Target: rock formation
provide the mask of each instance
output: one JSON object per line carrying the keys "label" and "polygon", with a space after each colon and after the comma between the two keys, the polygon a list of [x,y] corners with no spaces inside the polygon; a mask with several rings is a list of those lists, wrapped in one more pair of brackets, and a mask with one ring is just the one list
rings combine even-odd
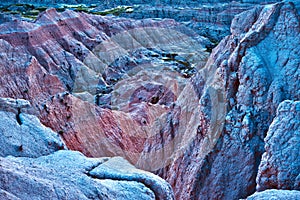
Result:
{"label": "rock formation", "polygon": [[[230,32],[209,55],[210,41],[182,24],[170,19],[159,20],[155,19],[136,20],[110,16],[106,17],[68,10],[60,13],[53,9],[46,10],[33,22],[7,19],[0,27],[0,64],[1,68],[0,85],[0,114],[5,118],[1,127],[14,126],[14,136],[8,130],[0,139],[8,148],[1,152],[0,195],[13,199],[23,198],[13,191],[12,185],[17,184],[21,191],[31,196],[40,195],[29,188],[40,188],[59,200],[70,191],[71,197],[115,199],[119,198],[154,199],[230,199],[245,198],[257,191],[250,199],[272,196],[298,195],[297,191],[286,192],[282,189],[299,190],[299,101],[300,97],[299,70],[300,25],[299,16],[294,4],[281,2],[268,5],[260,5],[235,16],[231,25]],[[169,185],[155,175],[137,169],[121,158],[85,158],[92,157],[106,157],[121,156],[137,167],[157,174],[172,185],[175,197]],[[16,183],[7,179],[8,174],[23,181]],[[34,143],[27,143],[33,139],[41,149],[35,153]],[[228,24],[239,10],[225,20]],[[66,148],[78,151],[84,154],[58,149]],[[22,173],[17,173],[18,168],[23,168]],[[34,130],[23,135],[29,128]],[[72,184],[80,179],[79,185]],[[4,157],[8,155],[23,157]],[[66,186],[60,186],[66,181]],[[54,182],[49,186],[48,181]],[[53,174],[47,173],[54,170]]]}
{"label": "rock formation", "polygon": [[[191,31],[171,20],[159,22],[151,20],[137,21],[88,15],[68,11],[61,14],[52,9],[47,11],[34,23],[15,20],[1,25],[1,95],[1,108],[4,116],[1,126],[4,133],[1,138],[1,156],[22,156],[22,158],[1,158],[1,194],[3,198],[29,198],[29,196],[39,198],[51,197],[60,199],[67,195],[71,198],[78,196],[83,198],[132,199],[173,199],[173,192],[169,185],[157,176],[136,169],[124,161],[109,161],[98,169],[92,170],[89,178],[81,171],[87,171],[93,164],[89,164],[89,160],[82,155],[67,151],[51,154],[60,149],[66,148],[57,136],[57,132],[67,142],[67,146],[74,150],[80,150],[87,155],[98,156],[110,156],[121,155],[125,158],[135,154],[136,149],[143,145],[135,140],[143,141],[146,137],[139,139],[139,135],[128,139],[117,125],[121,122],[114,119],[118,117],[124,121],[124,127],[130,130],[135,123],[137,133],[141,132],[140,120],[136,119],[129,114],[100,108],[97,104],[102,105],[97,98],[107,95],[115,96],[117,92],[117,85],[114,94],[108,90],[115,85],[114,79],[124,79],[123,74],[131,69],[124,69],[128,63],[133,63],[134,71],[142,76],[145,66],[150,71],[159,68],[162,64],[166,69],[161,69],[148,77],[149,82],[151,78],[161,84],[152,83],[146,86],[153,104],[159,96],[157,113],[167,112],[169,106],[175,99],[173,92],[179,93],[184,86],[184,80],[195,72],[192,62],[205,62],[207,55],[199,42],[206,39],[198,37]],[[127,102],[117,102],[112,105],[121,109],[127,109]],[[34,115],[38,116],[44,124],[56,131],[56,133],[40,124],[38,119]],[[99,23],[99,28],[90,29],[88,33],[84,33],[87,27],[92,27]],[[175,47],[161,49],[165,42]],[[164,79],[170,79],[170,85],[162,86]],[[84,181],[78,185],[74,185],[78,177]],[[80,160],[87,164],[83,166],[76,166]],[[171,75],[164,77],[161,73],[165,71]],[[174,75],[177,75],[178,82],[173,83]],[[120,137],[124,138],[118,143],[113,142]],[[66,179],[68,183],[66,187],[61,186]],[[125,148],[129,149],[130,154],[124,154]],[[103,184],[94,184],[99,178]],[[138,108],[131,113],[144,111]],[[19,173],[18,168],[23,168],[25,172]],[[143,103],[137,95],[137,103]],[[148,119],[153,121],[155,113]],[[53,169],[55,174],[47,176]],[[167,91],[162,93],[157,93],[157,90]],[[71,161],[63,159],[71,156]],[[53,182],[54,186],[49,186],[48,182]],[[11,164],[17,167],[14,169],[10,168]],[[14,130],[6,128],[12,125]],[[121,148],[121,142],[127,144]],[[74,169],[67,171],[71,165]],[[115,65],[120,67],[116,72]],[[182,38],[182,42],[178,42],[178,38]],[[203,49],[199,54],[196,50]],[[15,191],[16,186],[21,189]],[[16,183],[19,179],[24,181]],[[172,87],[174,91],[168,91]],[[161,107],[167,107],[161,111]],[[124,49],[119,52],[118,48]],[[69,30],[74,27],[74,31]]]}
{"label": "rock formation", "polygon": [[300,198],[300,194],[299,191],[295,190],[279,190],[271,189],[273,190],[268,190],[261,192],[257,192],[247,198],[247,200],[263,200],[272,199],[289,200],[296,200]]}
{"label": "rock formation", "polygon": [[[255,191],[256,183],[255,181],[261,156],[264,151],[264,144],[263,140],[276,113],[276,108],[284,99],[299,100],[299,62],[298,58],[299,34],[299,18],[293,4],[280,3],[261,7],[257,7],[253,10],[247,11],[235,17],[231,27],[232,35],[224,38],[212,53],[205,67],[192,79],[199,91],[200,99],[200,134],[195,135],[195,138],[185,152],[169,167],[159,173],[170,182],[173,187],[177,199],[184,199],[190,197],[197,199],[225,199],[244,198]],[[206,148],[211,148],[210,151],[202,151]],[[295,173],[300,173],[297,168]],[[215,106],[219,109],[214,110]]]}
{"label": "rock formation", "polygon": [[4,157],[11,155],[15,156],[32,157],[38,157],[50,154],[58,150],[66,148],[64,143],[61,140],[57,133],[53,132],[51,129],[46,127],[42,125],[37,117],[33,115],[27,114],[30,113],[30,105],[28,101],[23,100],[19,99],[17,100],[0,98],[0,125],[1,129],[0,142],[1,143],[0,156]]}
{"label": "rock formation", "polygon": [[[247,10],[252,9],[255,5],[279,2],[281,0],[245,0],[241,1],[225,0],[208,0],[194,1],[164,0],[155,1],[145,0],[142,1],[138,0],[109,0],[104,1],[92,0],[70,0],[66,1],[62,0],[9,0],[2,4],[13,4],[8,10],[12,12],[27,10],[28,5],[36,5],[38,8],[33,8],[32,12],[23,12],[25,16],[31,18],[30,15],[35,13],[39,10],[43,10],[45,6],[52,6],[64,10],[65,7],[71,7],[71,9],[104,15],[108,15],[112,14],[122,17],[138,19],[153,18],[166,18],[173,19],[184,24],[199,34],[208,38],[209,38],[212,43],[210,47],[214,46],[224,37],[230,34],[230,25],[232,20],[235,15]],[[300,8],[300,3],[296,0],[290,0],[293,2]],[[25,9],[20,6],[20,3],[26,4]]]}
{"label": "rock formation", "polygon": [[153,174],[137,169],[121,157],[108,158],[87,158],[82,153],[66,150],[59,150],[66,148],[64,144],[55,132],[50,129],[43,126],[36,117],[26,113],[33,112],[29,102],[21,99],[16,100],[1,98],[0,113],[1,118],[0,122],[1,132],[0,143],[1,141],[0,162],[0,199],[63,199],[67,198],[72,199],[158,199],[174,199],[172,188],[164,180]]}
{"label": "rock formation", "polygon": [[[59,14],[53,9],[47,11],[39,17],[35,23],[16,21],[0,26],[0,36],[5,55],[2,60],[6,67],[3,71],[1,93],[3,97],[24,98],[31,102],[42,123],[61,134],[69,148],[81,151],[86,155],[95,157],[120,155],[136,163],[144,146],[145,141],[149,135],[155,135],[158,127],[156,118],[160,116],[164,119],[185,86],[188,78],[204,65],[208,55],[201,44],[206,41],[190,30],[171,20],[156,21],[152,20],[137,21],[124,19],[97,16],[69,11]],[[112,107],[114,111],[99,108],[102,107]],[[9,26],[14,27],[14,31],[7,30]],[[9,79],[13,73],[14,79]],[[43,32],[43,37],[38,36]]]}
{"label": "rock formation", "polygon": [[267,135],[265,138],[265,147],[266,151],[263,155],[259,168],[257,179],[257,189],[258,191],[275,188],[277,189],[294,190],[300,190],[300,159],[299,155],[300,147],[299,141],[300,137],[300,101],[284,101],[278,106],[277,114],[269,128]]}
{"label": "rock formation", "polygon": [[[162,179],[150,173],[139,170],[132,166],[125,160],[121,158],[87,158],[78,152],[68,151],[58,151],[53,154],[36,158],[28,158],[22,157],[18,158],[12,157],[0,158],[1,162],[0,173],[0,198],[3,199],[68,199],[145,199],[173,199],[173,194],[170,186]],[[124,173],[128,170],[127,174]]]}

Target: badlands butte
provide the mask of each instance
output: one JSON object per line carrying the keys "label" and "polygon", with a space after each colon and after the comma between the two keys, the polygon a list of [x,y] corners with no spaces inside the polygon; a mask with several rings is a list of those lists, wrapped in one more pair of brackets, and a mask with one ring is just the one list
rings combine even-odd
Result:
{"label": "badlands butte", "polygon": [[179,1],[175,0],[151,1],[120,1],[72,0],[68,1],[52,0],[18,0],[2,2],[0,8],[0,200],[63,199],[79,199],[138,200],[147,199],[166,200],[247,199],[251,200],[266,199],[300,199],[300,30],[300,1],[265,1],[255,0],[233,1],[227,0]]}

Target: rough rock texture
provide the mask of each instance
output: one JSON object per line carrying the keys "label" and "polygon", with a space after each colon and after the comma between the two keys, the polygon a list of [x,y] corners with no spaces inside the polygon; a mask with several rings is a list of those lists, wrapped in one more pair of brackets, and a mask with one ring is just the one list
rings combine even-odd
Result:
{"label": "rough rock texture", "polygon": [[88,158],[78,152],[63,150],[57,151],[66,148],[64,144],[55,132],[41,124],[37,117],[26,113],[33,112],[29,102],[25,100],[19,99],[0,98],[0,129],[1,133],[0,140],[1,145],[0,158],[0,199],[89,199],[174,199],[173,192],[171,186],[159,177],[153,174],[137,169],[127,161],[121,157],[109,158]]}
{"label": "rough rock texture", "polygon": [[[0,189],[1,187],[0,195],[1,199],[86,199],[173,199],[173,194],[168,184],[159,177],[144,171],[136,169],[125,160],[121,158],[87,158],[78,152],[66,151],[58,151],[53,154],[36,158],[18,158],[12,157],[0,158]],[[126,175],[129,177],[124,176],[123,171],[128,171]],[[147,183],[151,183],[151,187],[148,186]],[[118,172],[116,173],[112,170],[114,169]],[[120,169],[121,174],[118,173]]]}
{"label": "rough rock texture", "polygon": [[268,131],[265,141],[265,147],[266,151],[263,155],[259,168],[257,179],[257,190],[259,191],[272,188],[290,190],[300,190],[300,159],[299,155],[300,149],[300,101],[284,101],[278,106],[277,114]]}
{"label": "rough rock texture", "polygon": [[[230,25],[232,20],[235,15],[252,8],[258,4],[262,4],[280,2],[280,0],[248,0],[244,1],[220,0],[185,1],[173,0],[158,0],[154,1],[144,0],[143,1],[137,0],[132,1],[122,0],[105,1],[89,0],[80,1],[76,0],[61,1],[53,0],[39,0],[35,1],[29,0],[12,0],[2,3],[28,3],[38,5],[44,5],[56,7],[62,7],[67,4],[93,5],[91,10],[95,13],[99,12],[106,13],[113,13],[118,16],[137,19],[154,18],[167,18],[174,19],[179,22],[181,22],[201,35],[209,38],[214,45],[224,37],[230,34]],[[121,6],[130,6],[130,10],[124,9],[122,12]],[[296,0],[291,0],[294,2],[300,7],[300,3]],[[93,8],[95,4],[97,7]]]}
{"label": "rough rock texture", "polygon": [[[255,192],[258,169],[264,149],[264,140],[275,115],[279,104],[285,100],[300,101],[299,68],[300,27],[297,11],[292,3],[278,3],[255,8],[237,15],[232,22],[231,35],[224,38],[214,50],[205,65],[208,54],[203,47],[208,41],[173,20],[135,20],[113,17],[103,17],[69,11],[58,13],[53,8],[42,13],[34,23],[16,20],[0,25],[0,64],[1,68],[0,85],[0,96],[30,100],[34,112],[44,125],[59,133],[71,150],[79,150],[87,156],[95,157],[108,156],[122,156],[140,168],[155,172],[169,182],[173,188],[176,199],[230,199],[245,198]],[[172,198],[169,186],[162,187],[161,181],[146,180],[150,175],[138,175],[130,170],[115,169],[114,165],[121,165],[116,161],[111,159],[112,167],[107,167],[105,163],[94,170],[89,170],[89,175],[95,178],[109,177],[141,182],[152,190],[157,196]],[[16,194],[4,189],[1,194],[9,195],[13,198]],[[296,128],[291,125],[282,134],[292,131]],[[267,179],[258,179],[260,184],[265,184]],[[102,174],[101,169],[107,170],[109,174]],[[269,151],[267,142],[266,156]],[[12,158],[6,158],[10,163]],[[296,178],[292,183],[298,183]],[[269,176],[268,172],[261,173]]]}
{"label": "rough rock texture", "polygon": [[271,199],[278,200],[296,200],[300,198],[300,191],[292,190],[279,190],[271,189],[273,190],[268,190],[261,192],[257,192],[247,198],[247,200],[267,200]]}
{"label": "rough rock texture", "polygon": [[0,156],[4,157],[10,155],[14,156],[31,157],[37,157],[50,154],[58,150],[67,148],[58,135],[49,128],[42,125],[37,117],[33,115],[27,114],[30,110],[30,105],[28,101],[23,100],[19,99],[17,100],[4,98],[0,98],[0,141],[1,147],[0,152]]}
{"label": "rough rock texture", "polygon": [[156,199],[173,199],[173,193],[172,189],[170,185],[166,184],[164,180],[153,174],[137,169],[127,161],[119,157],[116,157],[111,159],[99,166],[95,168],[88,173],[95,178],[103,179],[122,180],[140,182],[151,189],[155,194]]}
{"label": "rough rock texture", "polygon": [[[173,104],[181,93],[189,77],[204,65],[208,55],[202,45],[205,39],[172,20],[165,20],[161,21],[149,20],[136,21],[127,19],[96,16],[70,11],[59,13],[52,9],[42,14],[35,23],[16,21],[0,26],[0,40],[3,51],[1,59],[3,65],[0,94],[5,97],[22,98],[29,100],[43,124],[61,134],[70,149],[82,151],[85,155],[97,157],[120,155],[136,164],[144,147],[145,141],[149,138],[159,145],[161,142],[149,136],[156,135],[159,129],[165,126],[165,122],[161,123],[157,118],[167,121],[169,111],[173,109]],[[110,107],[113,111],[99,107]]]}
{"label": "rough rock texture", "polygon": [[[185,150],[171,165],[158,172],[163,177],[172,185],[177,199],[225,199],[244,198],[255,191],[256,183],[255,181],[261,156],[264,151],[264,138],[276,113],[276,109],[281,102],[286,99],[299,100],[300,96],[299,73],[299,16],[291,3],[281,3],[257,8],[238,15],[233,21],[231,30],[232,35],[225,38],[212,53],[205,67],[192,79],[200,97],[200,125],[197,133],[190,132],[189,137],[194,137]],[[292,126],[285,131],[293,131]]]}

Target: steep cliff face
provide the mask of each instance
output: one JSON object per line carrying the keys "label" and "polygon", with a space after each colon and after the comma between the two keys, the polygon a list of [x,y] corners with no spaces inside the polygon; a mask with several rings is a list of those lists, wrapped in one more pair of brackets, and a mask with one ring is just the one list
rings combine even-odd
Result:
{"label": "steep cliff face", "polygon": [[[298,57],[299,37],[299,17],[292,4],[280,3],[257,8],[243,13],[234,18],[231,29],[232,34],[224,39],[212,53],[205,67],[193,78],[193,82],[197,89],[200,100],[199,114],[200,132],[194,134],[194,138],[185,151],[178,159],[159,173],[171,183],[178,199],[184,199],[192,197],[194,199],[226,199],[243,198],[255,191],[257,174],[261,156],[264,151],[264,139],[271,123],[276,114],[276,109],[280,103],[286,99],[299,100],[299,61]],[[272,181],[270,167],[265,168],[262,163],[262,173],[270,173],[261,176],[267,176]],[[288,173],[296,172],[293,177],[297,177],[299,170],[295,164],[295,169],[290,169]],[[292,124],[283,134],[289,134],[290,131],[295,131]],[[260,176],[259,184],[266,181]],[[193,136],[192,129],[189,133],[189,137]],[[277,171],[281,168],[274,166]],[[287,184],[282,184],[289,188]]]}

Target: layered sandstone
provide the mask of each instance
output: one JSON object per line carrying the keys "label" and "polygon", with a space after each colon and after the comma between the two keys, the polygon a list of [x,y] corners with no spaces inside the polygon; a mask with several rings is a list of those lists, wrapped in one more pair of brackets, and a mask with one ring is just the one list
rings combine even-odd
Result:
{"label": "layered sandstone", "polygon": [[[291,156],[297,156],[297,148],[290,154],[284,154],[288,159],[294,161],[293,167],[287,169],[287,161],[283,161],[278,151],[292,149],[291,145],[276,147],[291,141],[299,147],[298,135],[289,133],[298,131],[298,120],[293,121],[298,115],[298,105],[284,100],[299,101],[300,96],[299,73],[299,17],[293,3],[278,3],[258,7],[235,16],[231,26],[231,35],[224,38],[214,50],[207,61],[208,55],[204,46],[210,43],[206,39],[173,20],[136,20],[114,17],[104,17],[70,11],[59,13],[54,9],[50,9],[41,14],[35,22],[27,22],[16,20],[0,25],[1,68],[0,85],[0,96],[28,100],[31,104],[30,115],[36,115],[43,124],[59,134],[69,149],[77,150],[90,157],[122,156],[138,167],[158,174],[170,183],[174,191],[176,199],[228,199],[245,198],[256,191],[275,188],[282,189],[298,189],[298,161]],[[138,191],[144,191],[147,195],[143,197],[173,198],[170,188],[159,178],[132,172],[134,168],[125,161],[121,164],[113,159],[107,163],[94,159],[87,159],[81,154],[75,160],[83,160],[88,163],[99,162],[99,170],[80,166],[70,172],[82,177],[84,181],[93,182],[91,187],[98,188],[93,179],[106,177],[120,181],[135,181],[130,186],[134,192],[126,195],[137,195]],[[5,172],[9,171],[10,162],[25,168],[33,167],[28,160],[13,158],[1,158],[6,165]],[[11,116],[16,117],[14,124],[22,122],[22,107],[15,106],[18,101],[10,100]],[[108,182],[109,192],[105,193],[110,198],[119,197],[113,188],[120,190],[126,186],[122,183]],[[65,150],[31,161],[41,163],[49,159],[52,164],[49,168],[55,168],[56,155],[64,155]],[[44,179],[61,181],[59,177],[71,177],[69,181],[75,181],[74,176],[60,172]],[[16,196],[10,190],[2,189],[0,195]],[[42,164],[37,167],[46,173],[49,169]],[[129,170],[115,168],[115,164],[127,166]],[[80,188],[82,197],[87,196],[85,188]],[[60,164],[67,163],[74,165],[69,160],[65,160]],[[280,112],[288,106],[287,113]],[[88,171],[89,178],[81,171]],[[99,194],[93,190],[92,197]],[[70,185],[69,190],[74,189],[75,185]],[[286,126],[281,121],[285,121],[290,125]],[[39,176],[34,171],[32,176]],[[48,192],[54,192],[48,188]]]}

